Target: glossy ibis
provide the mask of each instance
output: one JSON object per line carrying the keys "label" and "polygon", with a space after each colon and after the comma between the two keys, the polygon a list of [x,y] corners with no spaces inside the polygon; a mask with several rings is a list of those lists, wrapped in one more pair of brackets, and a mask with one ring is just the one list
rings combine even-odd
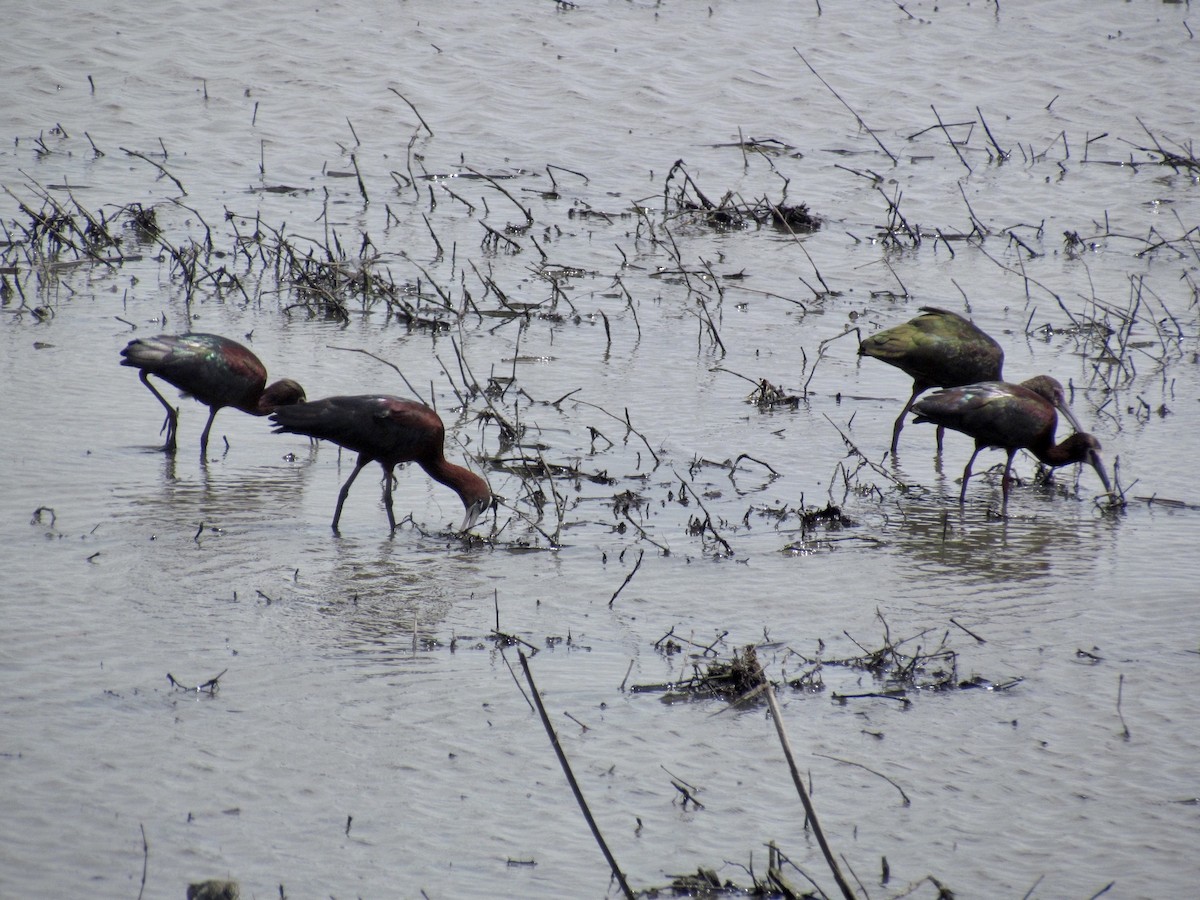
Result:
{"label": "glossy ibis", "polygon": [[[992,381],[944,389],[916,402],[913,407],[916,423],[929,422],[967,434],[975,439],[975,448],[963,472],[959,503],[964,502],[968,482],[975,458],[983,448],[994,447],[1008,451],[1002,481],[1003,509],[1006,509],[1010,486],[1010,467],[1018,449],[1028,449],[1044,464],[1052,468],[1075,463],[1088,463],[1095,469],[1107,493],[1112,491],[1100,454],[1101,445],[1095,437],[1078,430],[1078,424],[1066,403],[1062,387],[1055,379],[1042,375],[1019,385]],[[1054,443],[1057,420],[1056,406],[1077,430],[1059,444]]]}
{"label": "glossy ibis", "polygon": [[340,490],[332,526],[337,534],[341,512],[350,488],[361,470],[370,462],[378,462],[385,472],[383,498],[391,530],[396,528],[392,503],[395,464],[414,461],[433,479],[455,490],[463,502],[466,512],[460,532],[471,528],[491,502],[491,492],[485,480],[467,469],[446,461],[444,454],[444,425],[434,410],[418,402],[387,395],[362,395],[333,397],[276,409],[271,417],[276,426],[275,433],[294,433],[330,441],[359,454],[355,468]]}
{"label": "glossy ibis", "polygon": [[[913,379],[912,393],[894,424],[891,452],[895,455],[905,417],[920,394],[934,387],[953,387],[1001,379],[1004,355],[999,344],[967,319],[951,311],[924,305],[920,315],[907,322],[871,335],[860,343],[858,355],[876,358],[898,368]],[[937,448],[941,453],[945,429],[938,427]]]}
{"label": "glossy ibis", "polygon": [[267,375],[265,367],[255,354],[238,342],[213,334],[190,333],[181,335],[165,335],[133,340],[121,351],[122,365],[139,368],[141,380],[167,411],[165,453],[175,453],[178,412],[149,381],[148,375],[157,376],[210,408],[208,420],[201,437],[201,457],[206,457],[210,431],[217,412],[224,407],[233,407],[254,416],[265,416],[280,407],[305,401],[304,389],[296,382],[286,378],[266,387]]}

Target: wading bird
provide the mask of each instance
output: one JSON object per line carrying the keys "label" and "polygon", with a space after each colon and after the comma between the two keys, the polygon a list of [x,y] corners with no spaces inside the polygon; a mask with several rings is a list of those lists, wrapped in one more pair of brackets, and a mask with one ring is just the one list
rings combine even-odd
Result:
{"label": "wading bird", "polygon": [[392,494],[395,479],[393,469],[398,463],[415,462],[433,479],[455,490],[463,502],[466,512],[460,532],[471,528],[492,500],[487,481],[465,468],[448,462],[444,455],[444,426],[436,412],[422,403],[387,395],[363,395],[334,397],[277,409],[271,417],[276,426],[275,433],[293,433],[330,441],[359,454],[355,468],[340,490],[332,526],[337,534],[341,512],[350,488],[361,470],[370,462],[378,462],[385,472],[383,498],[391,530],[396,527],[393,511]]}
{"label": "wading bird", "polygon": [[[999,344],[965,318],[951,311],[927,306],[919,308],[923,314],[907,322],[879,332],[862,340],[858,355],[876,358],[898,368],[913,379],[912,393],[894,424],[891,452],[895,455],[905,417],[920,394],[934,387],[953,387],[1001,379],[1004,355]],[[939,427],[937,434],[937,451],[941,453],[945,429]]]}
{"label": "wading bird", "polygon": [[305,401],[304,389],[296,382],[286,378],[266,387],[267,371],[254,352],[234,341],[214,334],[189,333],[181,335],[163,335],[131,341],[121,352],[123,365],[139,369],[141,380],[167,411],[165,453],[175,453],[178,412],[147,379],[149,375],[157,376],[210,408],[209,417],[201,438],[201,457],[206,457],[210,431],[217,412],[224,407],[233,407],[254,416],[264,416],[283,406]]}
{"label": "wading bird", "polygon": [[[1029,450],[1045,465],[1054,468],[1074,463],[1088,463],[1095,469],[1106,491],[1112,491],[1100,454],[1101,445],[1094,436],[1081,432],[1077,421],[1066,403],[1063,388],[1055,379],[1042,374],[1020,385],[993,381],[940,390],[914,403],[915,423],[929,422],[967,434],[975,439],[975,448],[963,471],[960,503],[964,502],[973,463],[979,452],[988,447],[1003,449],[1007,454],[1002,483],[1002,510],[1006,510],[1010,486],[1010,468],[1016,452],[1021,449]],[[1056,407],[1077,431],[1058,444],[1053,443],[1057,421]]]}

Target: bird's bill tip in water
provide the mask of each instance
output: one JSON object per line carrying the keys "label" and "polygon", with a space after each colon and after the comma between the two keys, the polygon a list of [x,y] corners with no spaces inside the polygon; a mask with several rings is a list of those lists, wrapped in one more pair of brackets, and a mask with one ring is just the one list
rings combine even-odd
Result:
{"label": "bird's bill tip in water", "polygon": [[490,498],[477,500],[468,506],[467,505],[465,516],[462,525],[459,530],[461,532],[466,532],[474,526],[480,517],[490,504]]}
{"label": "bird's bill tip in water", "polygon": [[1106,494],[1111,494],[1113,490],[1102,459],[1098,450],[1092,449],[1089,454],[1088,463],[1094,468],[1102,483],[1105,489]]}

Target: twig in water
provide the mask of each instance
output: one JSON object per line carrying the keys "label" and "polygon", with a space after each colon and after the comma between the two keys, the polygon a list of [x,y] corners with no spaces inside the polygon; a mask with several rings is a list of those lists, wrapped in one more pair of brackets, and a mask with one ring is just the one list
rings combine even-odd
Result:
{"label": "twig in water", "polygon": [[783,723],[779,707],[773,689],[768,689],[765,693],[788,766],[815,837],[837,884],[846,900],[855,900],[855,895],[842,874],[840,868],[829,847],[795,761]]}
{"label": "twig in water", "polygon": [[503,194],[519,208],[526,217],[526,227],[532,226],[535,220],[529,210],[517,200],[493,178],[468,166],[465,168],[473,174],[487,181],[494,187]]}
{"label": "twig in water", "polygon": [[893,780],[887,776],[862,764],[844,759],[821,753],[816,753],[815,756],[826,758],[840,763],[860,768],[883,779],[897,789],[903,800],[903,805],[906,807],[911,805],[911,800],[902,788]]}
{"label": "twig in water", "polygon": [[987,643],[986,639],[981,637],[955,620],[954,618],[950,618],[949,621],[973,638],[979,643]]}
{"label": "twig in water", "polygon": [[635,660],[631,658],[627,671],[619,687],[619,691],[623,693],[635,662]]}
{"label": "twig in water", "polygon": [[417,117],[431,137],[435,134],[434,133],[414,105],[394,88],[388,88],[392,92],[407,104]]}
{"label": "twig in water", "polygon": [[633,568],[628,574],[618,589],[614,593],[610,599],[607,607],[612,608],[617,597],[632,579],[640,567],[644,556],[644,549],[639,551],[639,556]]}
{"label": "twig in water", "polygon": [[1010,152],[1002,150],[989,128],[980,108],[976,105],[976,110],[988,138],[992,145],[995,149],[1001,162],[1005,161],[1009,158]]}
{"label": "twig in water", "polygon": [[186,196],[188,192],[184,188],[181,182],[161,165],[144,154],[136,151],[130,150],[124,147],[119,148],[128,155],[142,159],[158,169],[160,173],[175,183],[181,193]]}
{"label": "twig in water", "polygon": [[139,823],[143,844],[143,870],[141,878],[141,883],[138,896],[138,900],[142,900],[147,876],[148,864],[148,844],[144,828],[144,824]]}
{"label": "twig in water", "polygon": [[809,392],[809,386],[815,374],[816,368],[824,354],[828,344],[843,337],[854,334],[860,344],[862,339],[861,331],[857,327],[845,330],[842,334],[829,338],[825,339],[819,344],[817,360],[815,360],[803,387],[802,392],[803,396],[807,399]]}
{"label": "twig in water", "polygon": [[846,109],[854,116],[860,127],[867,131],[887,156],[896,164],[898,160],[886,147],[874,132],[859,115],[825,80],[794,46],[794,50],[808,68]]}
{"label": "twig in water", "polygon": [[350,158],[354,170],[358,187],[361,195],[365,203],[369,203],[369,198],[360,172],[357,163],[356,154],[351,153]]}
{"label": "twig in water", "polygon": [[428,404],[415,389],[398,366],[370,351],[360,348],[326,345],[330,349],[351,352],[358,352],[366,355],[394,369],[400,376],[411,393],[415,397],[422,403]]}
{"label": "twig in water", "polygon": [[1123,689],[1123,682],[1124,678],[1123,673],[1119,674],[1117,699],[1116,706],[1117,712],[1123,728],[1123,738],[1128,741],[1132,735],[1124,719],[1121,708]]}
{"label": "twig in water", "polygon": [[546,712],[539,692],[533,680],[526,655],[518,649],[519,660],[527,680],[537,710],[565,776],[585,819],[625,897],[632,900],[635,896],[601,834],[579,787],[551,722]]}
{"label": "twig in water", "polygon": [[942,121],[935,107],[931,103],[931,109],[933,112],[940,128],[944,134],[949,144],[955,151],[960,161],[968,170],[968,172],[974,172],[963,156],[957,145],[949,133],[946,126]]}

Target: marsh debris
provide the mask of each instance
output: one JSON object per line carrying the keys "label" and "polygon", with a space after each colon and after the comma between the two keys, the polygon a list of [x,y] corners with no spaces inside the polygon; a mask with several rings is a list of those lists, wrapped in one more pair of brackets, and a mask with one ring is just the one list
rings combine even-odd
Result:
{"label": "marsh debris", "polygon": [[663,194],[668,214],[689,216],[692,220],[718,230],[736,230],[755,225],[759,226],[770,225],[793,235],[806,234],[820,230],[821,219],[811,212],[806,203],[787,203],[786,194],[777,202],[764,197],[749,201],[732,191],[726,193],[716,202],[709,198],[689,173],[683,160],[677,160],[668,173],[664,181]]}
{"label": "marsh debris", "polygon": [[[948,645],[949,628],[936,637],[934,629],[925,629],[907,638],[894,640],[883,614],[876,614],[883,627],[883,644],[872,649],[860,643],[846,631],[844,635],[862,651],[858,655],[828,659],[819,654],[813,657],[800,653],[794,653],[805,665],[820,668],[835,667],[869,674],[876,685],[875,689],[852,693],[833,692],[831,698],[841,703],[854,699],[873,698],[897,701],[906,706],[912,702],[908,692],[951,691],[977,689],[1004,691],[1019,685],[1024,679],[1020,676],[997,682],[976,674],[961,676],[959,672],[959,653]],[[936,643],[922,645],[923,640]]]}
{"label": "marsh debris", "polygon": [[240,887],[238,882],[218,879],[212,879],[206,881],[189,884],[186,893],[187,900],[240,900]]}
{"label": "marsh debris", "polygon": [[[730,660],[713,659],[704,664],[695,660],[691,664],[692,674],[667,683],[630,686],[630,690],[635,693],[662,693],[664,702],[671,702],[682,699],[719,699],[731,701],[760,690],[768,684],[754,645],[746,645],[739,654],[736,650]],[[665,637],[656,644],[660,651],[668,654],[678,652],[678,644]]]}
{"label": "marsh debris", "polygon": [[[714,898],[736,897],[755,898],[759,900],[811,900],[827,896],[810,876],[789,859],[773,841],[767,844],[768,856],[766,873],[756,873],[753,856],[747,865],[724,861],[720,867],[698,867],[694,873],[673,875],[671,883],[664,887],[648,889],[638,893],[643,898],[670,897]],[[742,884],[730,877],[722,877],[718,872],[728,868],[740,869],[749,883]],[[789,882],[784,872],[797,875],[813,885],[813,889],[803,889]]]}

